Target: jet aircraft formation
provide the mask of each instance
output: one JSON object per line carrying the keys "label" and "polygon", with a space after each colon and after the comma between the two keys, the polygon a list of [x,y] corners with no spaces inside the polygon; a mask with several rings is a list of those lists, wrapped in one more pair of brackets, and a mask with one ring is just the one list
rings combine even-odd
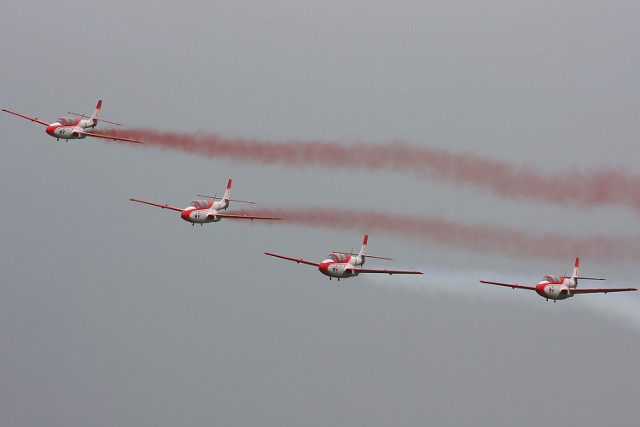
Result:
{"label": "jet aircraft formation", "polygon": [[[226,213],[231,202],[255,204],[251,201],[231,199],[232,179],[229,179],[223,197],[199,195],[200,199],[193,200],[190,205],[184,208],[138,199],[130,198],[131,201],[180,212],[181,219],[194,225],[220,221],[224,219],[235,220],[282,220],[284,218],[242,213]],[[384,274],[423,275],[422,271],[379,269],[364,268],[366,258],[389,260],[392,258],[365,255],[369,236],[365,234],[359,253],[333,251],[321,262],[310,261],[302,258],[295,258],[265,251],[265,255],[316,267],[324,275],[338,280],[346,278],[356,277],[361,274]],[[89,115],[68,112],[71,116],[60,117],[54,122],[50,123],[6,109],[2,111],[45,126],[47,135],[66,141],[91,137],[137,143],[143,143],[138,140],[88,131],[95,128],[100,120],[113,125],[122,126],[118,123],[100,119],[99,115],[102,105],[102,100],[98,100],[93,114]],[[580,294],[637,291],[637,288],[578,288],[578,280],[606,280],[602,278],[582,277],[578,275],[579,258],[576,258],[573,272],[570,277],[547,275],[535,287],[511,283],[480,280],[481,283],[534,291],[547,300],[563,300]]]}

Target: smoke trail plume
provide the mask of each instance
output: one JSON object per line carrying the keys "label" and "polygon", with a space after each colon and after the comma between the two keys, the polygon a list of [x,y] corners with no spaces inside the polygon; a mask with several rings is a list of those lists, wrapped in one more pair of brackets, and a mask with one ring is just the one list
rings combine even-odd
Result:
{"label": "smoke trail plume", "polygon": [[291,166],[312,166],[347,169],[385,170],[403,173],[413,173],[421,177],[480,187],[500,196],[505,197],[537,200],[560,205],[572,204],[587,207],[593,206],[620,205],[640,211],[640,176],[613,169],[604,169],[588,172],[573,170],[551,173],[538,172],[533,167],[517,166],[476,156],[468,153],[454,153],[442,149],[417,147],[400,142],[383,145],[365,144],[343,145],[335,142],[317,141],[296,141],[278,142],[255,139],[231,138],[214,134],[161,132],[144,129],[109,129],[110,134],[144,140],[142,147],[154,147],[174,150],[210,158],[229,159],[238,162],[250,162],[270,165],[275,164]]}
{"label": "smoke trail plume", "polygon": [[284,220],[275,225],[296,225],[337,230],[355,230],[375,235],[379,233],[451,248],[460,248],[476,252],[489,252],[502,254],[513,258],[566,259],[572,260],[578,256],[596,259],[601,263],[628,262],[637,262],[640,258],[640,243],[631,239],[597,236],[579,237],[555,233],[537,234],[524,231],[484,225],[465,224],[432,217],[418,217],[367,211],[327,209],[292,209],[260,209],[260,215],[281,216]]}
{"label": "smoke trail plume", "polygon": [[[378,275],[361,276],[363,281],[381,286],[399,292],[415,292],[433,295],[446,294],[465,299],[470,299],[477,303],[484,301],[502,304],[516,304],[534,309],[553,310],[557,309],[556,305],[547,303],[534,292],[493,287],[479,283],[478,280],[489,277],[500,277],[503,273],[486,270],[450,270],[435,266],[417,266],[397,266],[402,269],[406,268],[424,271],[425,275],[417,279],[413,277],[399,276],[390,281],[388,276]],[[633,294],[585,295],[578,295],[566,301],[560,301],[563,310],[579,310],[595,314],[634,329],[640,333],[640,300]],[[539,277],[548,272],[540,271],[527,276],[523,275],[514,276],[508,280],[518,283],[534,285]],[[616,286],[625,287],[634,287],[635,283],[616,282]]]}

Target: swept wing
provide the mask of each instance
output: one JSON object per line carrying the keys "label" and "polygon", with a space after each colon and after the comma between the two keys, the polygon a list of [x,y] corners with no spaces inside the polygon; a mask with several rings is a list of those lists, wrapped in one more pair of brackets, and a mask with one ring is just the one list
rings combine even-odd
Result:
{"label": "swept wing", "polygon": [[635,288],[590,288],[592,289],[584,288],[576,288],[570,290],[570,293],[577,294],[600,293],[618,292],[637,291],[637,289]]}
{"label": "swept wing", "polygon": [[282,220],[282,218],[278,217],[260,216],[241,214],[215,213],[217,214],[209,214],[209,217],[212,218],[217,217],[233,219],[248,219],[252,220],[256,219],[261,220]]}
{"label": "swept wing", "polygon": [[184,209],[164,204],[160,204],[148,201],[131,198],[130,201],[146,204],[153,206],[159,207],[164,209],[168,209],[180,212],[184,211],[182,210]]}
{"label": "swept wing", "polygon": [[516,284],[510,283],[497,282],[480,280],[481,283],[489,284],[507,287],[510,287],[514,289],[518,288],[519,289],[524,289],[531,290],[535,291],[537,289],[535,287]]}
{"label": "swept wing", "polygon": [[421,275],[425,273],[418,271],[399,270],[377,269],[368,269],[354,268],[354,271],[360,274],[361,273],[376,273],[393,275],[394,274]]}
{"label": "swept wing", "polygon": [[2,111],[18,116],[31,121],[34,122],[47,126],[51,125],[50,124],[46,122],[42,121],[37,118],[32,117],[21,114],[7,109],[3,109]]}
{"label": "swept wing", "polygon": [[273,253],[266,252],[263,254],[267,255],[287,260],[314,266],[319,267],[320,264],[316,262],[309,261],[301,258],[294,258],[281,255]]}
{"label": "swept wing", "polygon": [[103,134],[87,132],[82,132],[80,133],[84,135],[93,137],[106,139],[123,141],[137,143],[142,143],[142,141],[128,138],[114,136]]}

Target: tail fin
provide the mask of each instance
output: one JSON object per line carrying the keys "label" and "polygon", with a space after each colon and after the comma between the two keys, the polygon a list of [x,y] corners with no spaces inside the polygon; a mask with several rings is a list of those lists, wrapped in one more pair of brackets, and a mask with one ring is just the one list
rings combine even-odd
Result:
{"label": "tail fin", "polygon": [[367,245],[368,241],[368,235],[365,234],[364,237],[363,241],[362,246],[358,254],[358,257],[362,259],[362,260],[364,264],[364,259]]}
{"label": "tail fin", "polygon": [[94,112],[91,116],[89,120],[93,127],[95,127],[97,125],[99,117],[99,113],[102,106],[102,100],[98,100],[95,111]]}
{"label": "tail fin", "polygon": [[576,258],[575,263],[575,264],[571,278],[571,282],[572,280],[575,285],[577,288],[578,282],[578,274],[579,262],[579,258]]}
{"label": "tail fin", "polygon": [[222,198],[223,202],[224,202],[228,203],[230,199],[232,182],[232,179],[229,179],[228,182],[226,189]]}

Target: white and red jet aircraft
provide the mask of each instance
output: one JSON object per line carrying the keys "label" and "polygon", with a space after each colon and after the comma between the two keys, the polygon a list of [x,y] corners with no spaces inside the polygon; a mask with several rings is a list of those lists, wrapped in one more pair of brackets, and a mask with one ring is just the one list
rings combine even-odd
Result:
{"label": "white and red jet aircraft", "polygon": [[267,252],[264,253],[270,256],[318,267],[319,271],[331,279],[335,277],[339,280],[342,278],[354,277],[364,273],[380,273],[392,275],[395,274],[423,274],[423,272],[415,271],[376,269],[370,269],[360,268],[364,265],[366,257],[387,260],[391,260],[391,258],[380,257],[367,255],[365,253],[368,241],[368,235],[364,235],[362,246],[358,254],[339,252],[334,252],[328,255],[326,259],[319,263],[309,261],[299,258],[294,258]]}
{"label": "white and red jet aircraft", "polygon": [[516,284],[488,281],[481,280],[482,283],[521,289],[533,290],[548,301],[550,299],[555,300],[563,300],[572,297],[577,294],[618,292],[637,291],[637,288],[577,288],[579,279],[586,280],[606,280],[602,278],[582,277],[578,276],[579,258],[575,259],[575,266],[571,277],[547,275],[535,286],[527,286]]}
{"label": "white and red jet aircraft", "polygon": [[[55,123],[48,123],[33,117],[27,116],[4,108],[3,111],[46,126],[46,133],[59,141],[61,139],[68,141],[70,139],[83,139],[88,136],[106,139],[117,140],[138,143],[142,143],[141,141],[132,139],[85,131],[97,126],[99,119],[98,115],[102,105],[102,100],[98,100],[94,113],[87,119],[85,115],[81,115],[74,113],[69,113],[80,117],[59,117]],[[101,120],[111,124],[119,125],[120,124],[105,120]]]}
{"label": "white and red jet aircraft", "polygon": [[240,200],[235,200],[230,198],[231,193],[232,179],[229,179],[224,195],[220,198],[213,196],[208,196],[198,195],[207,199],[194,200],[187,208],[182,208],[131,198],[131,201],[147,204],[149,205],[180,212],[182,219],[195,225],[197,223],[201,224],[213,222],[218,222],[223,218],[235,219],[282,220],[279,217],[255,216],[243,214],[235,214],[221,213],[220,210],[226,210],[229,206],[231,201],[245,203],[255,204],[255,202]]}

